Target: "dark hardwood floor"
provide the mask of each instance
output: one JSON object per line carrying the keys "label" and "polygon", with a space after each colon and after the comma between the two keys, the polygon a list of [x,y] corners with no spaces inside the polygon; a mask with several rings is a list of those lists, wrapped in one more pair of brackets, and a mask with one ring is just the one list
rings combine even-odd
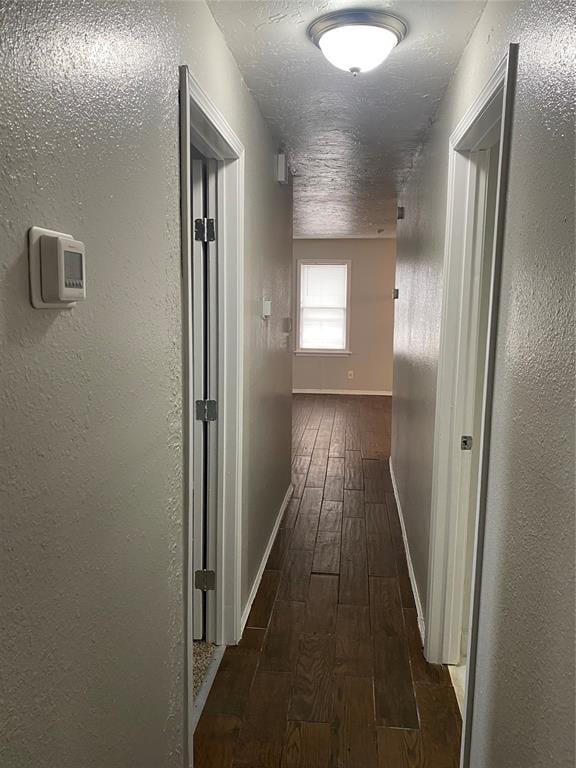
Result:
{"label": "dark hardwood floor", "polygon": [[390,399],[385,397],[299,396],[294,397],[293,430],[293,471],[294,495],[286,511],[240,644],[227,649],[194,737],[195,768],[454,768],[458,767],[461,721],[447,668],[428,664],[423,656],[398,517],[388,467],[390,436]]}

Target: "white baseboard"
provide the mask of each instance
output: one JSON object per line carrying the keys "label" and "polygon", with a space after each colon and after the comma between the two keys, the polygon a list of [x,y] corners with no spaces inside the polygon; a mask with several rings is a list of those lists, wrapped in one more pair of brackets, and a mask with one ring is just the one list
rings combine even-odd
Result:
{"label": "white baseboard", "polygon": [[413,565],[410,552],[401,504],[391,458],[389,458],[389,465],[394,494],[398,511],[407,563],[411,585],[416,607],[418,624],[423,646],[425,639],[425,622],[423,610],[415,577]]}
{"label": "white baseboard", "polygon": [[243,633],[251,608],[262,579],[263,573],[286,509],[291,498],[294,488],[291,483],[287,490],[280,508],[272,531],[264,553],[246,605],[242,613],[241,620],[241,633]]}
{"label": "white baseboard", "polygon": [[361,395],[388,396],[392,396],[392,391],[364,390],[347,390],[325,389],[293,389],[293,394],[319,394],[342,395]]}
{"label": "white baseboard", "polygon": [[328,239],[333,240],[347,239],[345,240],[368,239],[396,239],[397,235],[393,233],[375,234],[368,232],[367,233],[354,235],[355,234],[347,234],[343,235],[335,234],[315,234],[303,236],[299,235],[293,235],[293,240],[323,240]]}

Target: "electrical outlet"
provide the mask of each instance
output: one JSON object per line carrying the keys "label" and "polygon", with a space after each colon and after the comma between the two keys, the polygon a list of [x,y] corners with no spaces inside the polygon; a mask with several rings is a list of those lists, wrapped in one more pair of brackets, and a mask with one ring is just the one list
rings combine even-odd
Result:
{"label": "electrical outlet", "polygon": [[354,378],[354,371],[352,370],[348,370],[347,374],[347,378],[350,380]]}

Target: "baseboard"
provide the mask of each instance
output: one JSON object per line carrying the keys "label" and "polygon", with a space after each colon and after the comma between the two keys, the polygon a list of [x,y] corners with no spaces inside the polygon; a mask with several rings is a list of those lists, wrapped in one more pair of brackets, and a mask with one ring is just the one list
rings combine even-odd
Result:
{"label": "baseboard", "polygon": [[418,624],[423,646],[425,639],[425,622],[423,610],[415,577],[413,565],[410,552],[401,504],[391,458],[389,458],[389,465],[394,495],[398,511],[407,563],[408,567],[410,581],[417,611],[417,618]]}
{"label": "baseboard", "polygon": [[342,395],[360,395],[367,396],[365,395],[384,396],[392,396],[392,391],[364,390],[347,390],[325,389],[293,389],[293,394],[319,394]]}
{"label": "baseboard", "polygon": [[343,239],[347,240],[368,239],[396,239],[397,235],[393,233],[374,234],[370,232],[367,232],[363,234],[345,234],[341,235],[337,234],[315,234],[302,236],[300,235],[293,235],[293,240],[338,240]]}
{"label": "baseboard", "polygon": [[242,613],[241,620],[241,632],[243,633],[252,605],[259,587],[266,564],[275,540],[285,512],[293,492],[293,486],[291,483],[287,490],[280,508],[272,531],[264,553],[246,605]]}

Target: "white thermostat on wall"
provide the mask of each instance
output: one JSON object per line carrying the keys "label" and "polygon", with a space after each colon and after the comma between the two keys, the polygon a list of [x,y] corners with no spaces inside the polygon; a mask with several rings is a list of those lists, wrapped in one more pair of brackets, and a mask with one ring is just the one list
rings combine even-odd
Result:
{"label": "white thermostat on wall", "polygon": [[70,235],[38,227],[32,227],[29,232],[29,252],[31,303],[35,308],[70,309],[79,301],[85,300],[86,294],[85,248],[83,243],[73,239]]}

